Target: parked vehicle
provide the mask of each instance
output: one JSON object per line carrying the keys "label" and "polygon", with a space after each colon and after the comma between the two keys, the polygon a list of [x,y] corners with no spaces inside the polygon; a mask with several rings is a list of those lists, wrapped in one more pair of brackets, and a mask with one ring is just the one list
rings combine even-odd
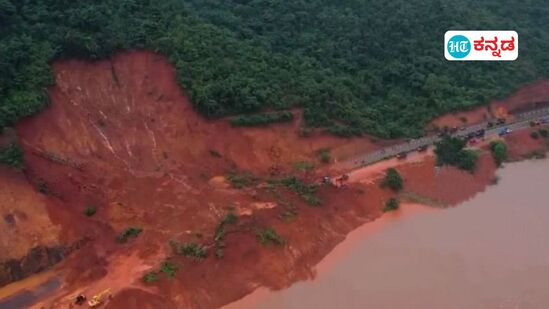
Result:
{"label": "parked vehicle", "polygon": [[491,128],[494,127],[494,122],[490,121],[487,123],[487,128]]}
{"label": "parked vehicle", "polygon": [[504,128],[500,130],[498,134],[499,136],[503,136],[507,135],[512,132],[509,128]]}
{"label": "parked vehicle", "polygon": [[504,118],[497,118],[496,124],[499,125],[505,124],[506,123],[506,119]]}
{"label": "parked vehicle", "polygon": [[397,160],[398,159],[404,159],[406,158],[408,154],[406,152],[402,152],[396,155]]}

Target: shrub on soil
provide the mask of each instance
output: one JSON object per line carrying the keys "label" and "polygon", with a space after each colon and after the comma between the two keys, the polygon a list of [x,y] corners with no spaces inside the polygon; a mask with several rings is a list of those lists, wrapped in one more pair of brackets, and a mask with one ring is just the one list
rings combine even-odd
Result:
{"label": "shrub on soil", "polygon": [[400,202],[398,199],[394,198],[390,198],[390,199],[386,201],[385,206],[383,210],[385,212],[393,211],[398,209],[400,204]]}
{"label": "shrub on soil", "polygon": [[257,240],[262,244],[264,245],[271,244],[280,245],[284,244],[284,240],[274,229],[270,228],[267,228],[257,231],[256,236]]}
{"label": "shrub on soil", "polygon": [[154,282],[158,280],[158,276],[157,272],[153,271],[147,273],[142,277],[142,281],[145,283],[150,283]]}
{"label": "shrub on soil", "polygon": [[137,237],[142,231],[142,229],[140,228],[132,227],[128,227],[130,228],[126,228],[118,237],[117,235],[117,241],[121,243],[126,243],[129,239]]}
{"label": "shrub on soil", "polygon": [[92,205],[90,205],[86,207],[84,211],[85,216],[90,217],[96,214],[96,207]]}

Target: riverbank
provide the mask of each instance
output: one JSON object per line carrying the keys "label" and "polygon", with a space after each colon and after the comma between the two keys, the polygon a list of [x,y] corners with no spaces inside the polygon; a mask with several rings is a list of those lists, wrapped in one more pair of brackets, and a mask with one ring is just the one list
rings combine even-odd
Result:
{"label": "riverbank", "polygon": [[345,241],[338,245],[317,267],[317,277],[313,280],[300,282],[283,291],[270,291],[263,289],[224,308],[259,308],[263,309],[332,308],[339,306],[347,308],[487,308],[545,308],[549,303],[549,298],[543,289],[549,282],[549,251],[545,235],[549,232],[546,223],[549,217],[545,201],[549,198],[545,185],[548,180],[549,159],[526,161],[508,164],[497,172],[500,182],[455,208],[445,210],[430,207],[405,204],[400,210],[385,215],[372,223],[366,224],[350,233]]}

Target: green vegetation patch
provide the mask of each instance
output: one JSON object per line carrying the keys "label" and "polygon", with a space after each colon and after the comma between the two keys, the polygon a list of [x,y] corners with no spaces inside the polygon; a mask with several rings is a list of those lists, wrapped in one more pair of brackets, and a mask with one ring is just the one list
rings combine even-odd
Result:
{"label": "green vegetation patch", "polygon": [[385,212],[393,211],[398,209],[400,205],[400,201],[396,198],[390,198],[390,199],[386,201],[383,210]]}
{"label": "green vegetation patch", "polygon": [[259,178],[249,172],[243,172],[231,171],[226,177],[226,178],[233,187],[239,189],[257,184]]}
{"label": "green vegetation patch", "polygon": [[280,111],[278,112],[266,113],[262,114],[246,115],[241,115],[231,118],[231,125],[235,127],[241,127],[264,126],[273,123],[291,122],[294,118],[294,115],[289,111]]}
{"label": "green vegetation patch", "polygon": [[312,170],[314,167],[314,163],[306,161],[299,161],[294,163],[294,169],[298,171],[301,171],[306,172]]}
{"label": "green vegetation patch", "polygon": [[215,250],[215,256],[218,258],[224,258],[224,250],[225,246],[224,239],[226,232],[226,226],[232,224],[236,224],[238,221],[238,217],[233,211],[229,211],[224,217],[221,221],[216,228],[214,236]]}
{"label": "green vegetation patch", "polygon": [[323,148],[319,150],[318,149],[317,154],[319,159],[322,163],[327,164],[331,162],[331,157],[330,150],[326,148]]}
{"label": "green vegetation patch", "polygon": [[193,242],[180,244],[176,240],[171,240],[170,245],[172,249],[175,254],[182,255],[188,257],[193,257],[199,259],[203,259],[207,257],[207,250],[205,246],[200,245]]}
{"label": "green vegetation patch", "polygon": [[281,245],[285,243],[284,239],[273,229],[271,228],[263,228],[265,229],[258,230],[256,233],[256,237],[259,242],[264,245],[272,244],[277,245]]}
{"label": "green vegetation patch", "polygon": [[460,169],[472,172],[475,170],[477,161],[479,155],[477,151],[467,149],[463,149],[466,145],[466,141],[459,138],[446,136],[442,140],[436,143],[435,153],[437,158],[437,165],[450,165],[455,166]]}
{"label": "green vegetation patch", "polygon": [[126,243],[129,239],[137,237],[143,230],[141,228],[133,227],[128,227],[119,235],[117,236],[116,240],[121,243]]}
{"label": "green vegetation patch", "polygon": [[307,184],[303,182],[295,176],[290,176],[277,180],[271,180],[269,184],[280,184],[293,191],[301,197],[308,205],[313,206],[321,206],[322,202],[315,194],[318,189],[318,185],[314,184]]}
{"label": "green vegetation patch", "polygon": [[163,262],[160,267],[160,272],[164,273],[165,274],[170,278],[175,276],[179,269],[179,266],[173,262],[168,260],[167,260]]}
{"label": "green vegetation patch", "polygon": [[499,140],[500,141],[494,141],[490,143],[490,149],[493,157],[497,165],[499,166],[507,159],[508,155],[508,148],[507,144],[503,141]]}
{"label": "green vegetation patch", "polygon": [[6,164],[21,170],[24,166],[23,161],[23,153],[20,147],[16,143],[12,143],[6,147],[2,149],[0,149],[0,163]]}
{"label": "green vegetation patch", "polygon": [[382,188],[383,187],[387,187],[393,190],[394,191],[398,191],[402,190],[404,181],[399,172],[394,168],[391,168],[387,169],[386,174],[384,178],[381,183]]}
{"label": "green vegetation patch", "polygon": [[142,278],[142,281],[145,283],[150,283],[154,282],[158,280],[158,273],[155,271],[152,271],[145,273]]}
{"label": "green vegetation patch", "polygon": [[88,205],[84,210],[84,214],[85,216],[90,217],[96,214],[97,209],[96,208],[94,205]]}

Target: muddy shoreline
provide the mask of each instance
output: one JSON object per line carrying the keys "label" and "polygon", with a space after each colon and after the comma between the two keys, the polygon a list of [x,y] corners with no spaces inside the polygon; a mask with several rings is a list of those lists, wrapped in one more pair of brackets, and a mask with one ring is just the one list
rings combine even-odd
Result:
{"label": "muddy shoreline", "polygon": [[[35,306],[49,308],[64,308],[70,304],[66,297],[80,292],[92,295],[108,287],[113,290],[113,299],[107,303],[107,308],[118,308],[138,303],[141,307],[186,308],[216,308],[240,299],[260,287],[283,289],[297,281],[315,279],[315,267],[350,231],[381,216],[383,203],[395,193],[379,187],[379,176],[387,167],[398,164],[390,160],[367,168],[372,170],[361,176],[359,171],[347,188],[321,187],[317,193],[324,205],[312,208],[294,193],[283,189],[274,191],[260,185],[235,190],[219,181],[231,171],[252,171],[260,179],[293,174],[312,182],[331,169],[322,164],[317,157],[318,149],[329,148],[335,161],[382,146],[365,138],[348,140],[322,135],[305,138],[299,137],[297,124],[275,125],[269,128],[233,129],[226,120],[208,121],[197,115],[184,93],[177,85],[173,68],[163,57],[146,51],[118,54],[113,59],[91,63],[71,60],[54,63],[57,84],[49,90],[52,104],[42,113],[22,121],[16,129],[24,150],[28,181],[33,184],[46,184],[49,194],[45,194],[48,215],[53,224],[61,228],[59,238],[64,243],[72,243],[83,237],[91,240],[55,267],[54,271],[63,272],[63,289]],[[448,167],[434,169],[434,158],[428,154],[397,165],[405,179],[407,198],[435,201],[445,206],[451,206],[470,198],[494,181],[495,164],[485,149],[474,175]],[[203,260],[171,255],[168,241],[209,243],[221,219],[231,208],[243,213],[237,227],[245,227],[252,232],[226,234],[223,258],[216,258],[212,252]],[[531,141],[527,132],[508,137],[512,158],[519,159],[538,149],[548,149],[545,140]],[[142,282],[142,274],[157,268],[167,257],[180,267],[174,278],[161,277],[158,281],[148,284]],[[255,229],[273,227],[285,240],[285,246],[263,246],[256,241]],[[126,245],[115,243],[116,235],[129,226],[140,226],[144,232]],[[300,161],[314,162],[317,172],[296,171],[293,166]],[[97,206],[95,217],[87,218],[81,213],[89,205]],[[117,82],[112,81],[112,69],[117,72]]]}

